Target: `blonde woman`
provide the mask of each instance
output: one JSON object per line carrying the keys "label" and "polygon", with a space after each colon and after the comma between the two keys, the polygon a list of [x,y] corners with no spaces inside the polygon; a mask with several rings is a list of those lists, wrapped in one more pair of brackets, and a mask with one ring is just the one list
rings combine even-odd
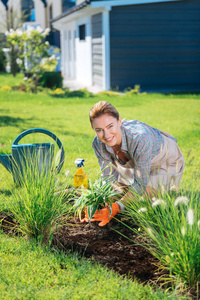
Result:
{"label": "blonde woman", "polygon": [[[137,120],[129,120],[122,122],[121,118],[116,108],[106,101],[100,101],[93,106],[89,114],[91,125],[96,134],[92,144],[94,150],[100,166],[103,178],[107,178],[111,175],[111,180],[119,185],[127,187],[131,186],[137,193],[146,193],[150,196],[153,191],[154,195],[160,187],[166,191],[170,189],[172,185],[179,186],[184,168],[184,161],[183,156],[177,144],[177,140],[169,134],[157,129]],[[121,201],[118,201],[113,204],[111,217],[109,219],[109,208],[103,208],[100,212],[95,214],[92,221],[103,221],[98,225],[103,226],[117,213],[123,210],[123,200],[127,197],[123,197]],[[86,217],[83,221],[88,221]]]}

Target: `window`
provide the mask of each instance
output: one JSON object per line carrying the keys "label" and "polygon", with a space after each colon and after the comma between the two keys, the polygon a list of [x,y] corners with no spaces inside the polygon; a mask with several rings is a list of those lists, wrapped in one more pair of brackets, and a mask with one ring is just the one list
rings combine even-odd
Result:
{"label": "window", "polygon": [[79,40],[85,40],[86,32],[86,25],[84,24],[82,25],[80,25],[79,28]]}
{"label": "window", "polygon": [[62,12],[64,12],[72,7],[76,5],[76,0],[62,0]]}
{"label": "window", "polygon": [[21,3],[22,12],[24,13],[24,18],[25,20],[23,21],[27,22],[31,21],[35,21],[35,16],[34,5],[34,1],[32,0],[22,0]]}

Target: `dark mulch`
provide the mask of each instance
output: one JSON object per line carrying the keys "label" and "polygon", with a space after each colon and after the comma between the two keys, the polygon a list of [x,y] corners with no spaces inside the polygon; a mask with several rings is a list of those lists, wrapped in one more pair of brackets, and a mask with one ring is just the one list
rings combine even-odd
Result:
{"label": "dark mulch", "polygon": [[81,224],[79,220],[72,217],[70,220],[66,220],[66,224],[55,233],[53,239],[52,246],[64,250],[62,249],[77,251],[83,256],[104,265],[113,270],[118,272],[121,275],[126,275],[130,278],[136,277],[141,282],[154,281],[161,276],[161,272],[158,272],[159,261],[152,256],[149,252],[138,244],[139,241],[135,234],[116,220],[111,220],[105,227],[99,227],[98,222],[86,223]]}
{"label": "dark mulch", "polygon": [[[63,219],[63,226],[55,232],[52,243],[52,247],[56,247],[63,251],[64,250],[69,251],[77,251],[83,256],[104,265],[113,270],[116,271],[121,275],[127,275],[130,279],[135,277],[141,282],[154,281],[160,277],[161,273],[157,271],[159,262],[145,249],[133,242],[138,242],[136,237],[133,232],[128,229],[116,220],[111,220],[105,227],[99,227],[98,222],[88,223],[80,223],[79,219],[72,218],[70,219]],[[19,234],[16,230],[16,221],[10,216],[5,213],[0,214],[0,223],[4,233],[14,235]],[[118,231],[129,238],[128,239],[116,232]]]}

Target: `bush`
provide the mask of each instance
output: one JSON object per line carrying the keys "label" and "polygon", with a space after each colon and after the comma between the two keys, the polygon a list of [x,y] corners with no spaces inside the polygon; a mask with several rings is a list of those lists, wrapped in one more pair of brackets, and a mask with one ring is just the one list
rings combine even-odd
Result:
{"label": "bush", "polygon": [[136,85],[135,84],[134,89],[129,88],[125,90],[126,94],[129,95],[139,94],[140,92],[140,85]]}
{"label": "bush", "polygon": [[112,91],[102,91],[98,93],[98,96],[104,96],[102,97],[107,96],[117,96],[120,94],[118,92]]}
{"label": "bush", "polygon": [[6,56],[2,49],[0,47],[0,70],[1,72],[5,72],[6,70],[6,64],[7,60],[6,62]]}
{"label": "bush", "polygon": [[53,97],[57,97],[60,98],[61,96],[61,98],[65,96],[65,91],[63,89],[59,88],[58,88],[53,91],[49,91],[49,95]]}
{"label": "bush", "polygon": [[42,87],[47,87],[51,89],[62,88],[62,84],[63,78],[58,72],[45,72],[42,77],[41,76],[40,82],[39,82]]}
{"label": "bush", "polygon": [[4,86],[0,88],[0,91],[4,91],[8,92],[12,90],[12,88],[10,86],[6,85],[4,85]]}
{"label": "bush", "polygon": [[81,89],[72,91],[66,90],[65,95],[65,97],[73,97],[86,98],[94,96],[92,95],[94,94],[90,92],[85,88],[83,89]]}
{"label": "bush", "polygon": [[86,98],[95,96],[92,94],[94,93],[89,92],[86,88],[77,90],[71,91],[67,88],[64,89],[58,88],[53,91],[50,91],[48,92],[50,96],[54,97],[63,98],[63,97],[68,98],[74,97],[81,98]]}

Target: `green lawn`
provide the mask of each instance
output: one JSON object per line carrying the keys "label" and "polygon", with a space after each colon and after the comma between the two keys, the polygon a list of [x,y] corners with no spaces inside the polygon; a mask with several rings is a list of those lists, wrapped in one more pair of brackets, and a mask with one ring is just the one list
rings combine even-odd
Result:
{"label": "green lawn", "polygon": [[[24,130],[35,127],[48,129],[58,136],[62,142],[65,150],[65,163],[60,175],[60,180],[64,181],[64,172],[70,169],[71,179],[76,171],[75,158],[85,158],[85,171],[90,179],[94,179],[99,172],[99,167],[91,145],[94,133],[90,126],[88,114],[90,109],[97,101],[106,100],[112,103],[118,110],[122,118],[131,119],[137,119],[162,130],[169,132],[178,139],[178,143],[185,158],[186,166],[181,185],[184,190],[200,190],[200,95],[179,95],[145,94],[129,96],[125,95],[114,97],[68,98],[53,98],[44,93],[34,94],[28,94],[21,92],[0,92],[0,154],[10,154],[13,141]],[[76,257],[50,253],[51,252],[38,248],[20,239],[13,239],[1,235],[0,252],[0,273],[1,279],[0,294],[2,299],[134,299],[148,299],[168,299],[160,292],[154,294],[150,288],[139,286],[131,281],[123,280],[104,268],[95,266],[84,260],[79,261]],[[9,209],[9,188],[12,181],[12,175],[0,164],[0,209]],[[6,84],[13,85],[18,81],[22,80],[22,75],[14,79],[8,75],[0,74],[0,87]],[[51,140],[42,134],[35,134],[26,137],[22,142],[44,142]],[[60,268],[61,264],[66,264],[66,268]],[[172,295],[169,299],[175,299]]]}

